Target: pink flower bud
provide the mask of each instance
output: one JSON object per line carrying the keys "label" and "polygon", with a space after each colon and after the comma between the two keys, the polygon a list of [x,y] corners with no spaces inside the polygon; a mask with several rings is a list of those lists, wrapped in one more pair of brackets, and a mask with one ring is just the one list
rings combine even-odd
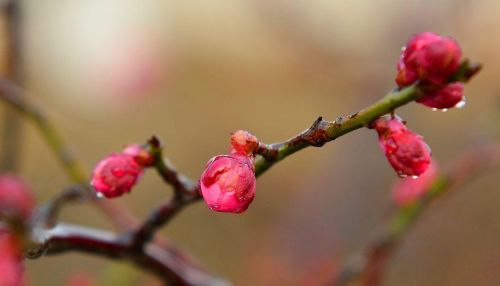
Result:
{"label": "pink flower bud", "polygon": [[406,128],[399,118],[389,118],[383,117],[376,120],[372,125],[377,131],[379,135],[379,143],[389,162],[398,174],[403,177],[408,176],[418,176],[426,171],[430,163],[430,147],[423,141],[423,137],[414,133]]}
{"label": "pink flower bud", "polygon": [[107,157],[98,163],[93,172],[91,184],[98,193],[108,198],[112,198],[117,197],[129,192],[136,183],[143,171],[143,168],[134,160],[132,156],[124,154],[112,154]]}
{"label": "pink flower bud", "polygon": [[14,237],[8,233],[0,234],[0,286],[20,286],[22,283],[23,268],[22,261],[22,255],[20,245]]}
{"label": "pink flower bud", "polygon": [[447,82],[454,73],[458,70],[462,54],[459,45],[454,39],[428,32],[424,32],[416,35],[411,38],[403,49],[402,53],[397,66],[398,70],[396,81],[399,86],[407,86],[413,83],[418,79],[435,84],[443,84]]}
{"label": "pink flower bud", "polygon": [[430,93],[425,95],[416,101],[426,106],[439,109],[446,109],[456,107],[460,102],[464,102],[464,84],[460,82],[455,82],[457,83],[452,83],[445,86]]}
{"label": "pink flower bud", "polygon": [[141,166],[146,167],[152,166],[154,163],[154,158],[145,146],[138,144],[133,144],[128,146],[124,149],[122,153],[128,155],[132,156],[137,163]]}
{"label": "pink flower bud", "polygon": [[16,217],[19,217],[23,219],[27,219],[31,214],[34,207],[34,199],[32,194],[27,184],[20,178],[12,174],[5,174],[0,176],[0,212],[4,215]]}
{"label": "pink flower bud", "polygon": [[256,137],[250,133],[243,130],[239,130],[231,134],[231,153],[236,153],[246,155],[248,156],[253,154],[253,152],[257,150],[259,143]]}
{"label": "pink flower bud", "polygon": [[222,155],[212,158],[208,163],[201,177],[200,182],[201,193],[206,203],[213,211],[224,212],[240,213],[245,211],[254,198],[256,189],[256,180],[252,162],[247,156],[231,154],[232,155]]}
{"label": "pink flower bud", "polygon": [[397,206],[401,207],[405,207],[410,205],[414,203],[423,197],[430,189],[432,185],[436,179],[438,174],[438,167],[434,160],[432,160],[428,169],[428,170],[419,177],[415,179],[411,178],[405,178],[397,181],[393,188],[392,196],[393,200]]}

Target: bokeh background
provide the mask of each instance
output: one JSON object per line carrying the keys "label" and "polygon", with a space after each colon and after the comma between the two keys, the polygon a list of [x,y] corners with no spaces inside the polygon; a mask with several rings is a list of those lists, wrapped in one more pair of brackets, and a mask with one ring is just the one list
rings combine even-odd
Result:
{"label": "bokeh background", "polygon": [[[354,112],[378,99],[394,86],[395,66],[401,47],[412,33],[428,30],[453,36],[460,42],[466,56],[486,64],[483,72],[466,87],[467,108],[437,113],[414,103],[397,110],[411,128],[425,137],[441,166],[446,166],[474,145],[497,139],[500,129],[500,33],[500,1],[489,0],[361,1],[324,0],[308,1],[264,0],[175,1],[157,0],[23,0],[23,46],[25,82],[30,98],[42,104],[90,171],[100,158],[130,143],[143,142],[154,133],[162,138],[166,146],[165,153],[181,171],[194,178],[199,177],[208,158],[227,151],[230,131],[247,129],[266,142],[282,141],[306,128],[320,115],[331,120],[340,115]],[[217,214],[200,203],[185,210],[162,231],[216,274],[226,277],[236,285],[322,285],[349,254],[360,249],[370,239],[390,207],[390,189],[396,177],[380,151],[373,130],[359,130],[323,147],[304,150],[280,163],[259,179],[257,197],[249,210],[241,215]],[[390,264],[384,285],[500,285],[500,194],[499,171],[492,171],[479,177],[448,199],[433,206],[411,231]],[[98,285],[156,285],[155,279],[129,265],[81,254],[68,254],[26,262],[28,285],[63,285],[70,274],[84,272],[94,277]],[[23,123],[21,174],[32,184],[40,203],[71,183],[33,126]],[[150,171],[131,195],[117,199],[142,217],[171,191]],[[109,222],[92,207],[78,206],[65,209],[63,216],[64,221],[111,229]]]}

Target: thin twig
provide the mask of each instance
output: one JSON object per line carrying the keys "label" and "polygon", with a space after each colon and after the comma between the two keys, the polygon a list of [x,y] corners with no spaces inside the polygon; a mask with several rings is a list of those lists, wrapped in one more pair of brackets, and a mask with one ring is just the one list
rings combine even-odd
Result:
{"label": "thin twig", "polygon": [[[6,65],[7,77],[21,85],[22,79],[22,52],[21,33],[22,29],[21,25],[22,21],[21,16],[21,6],[22,4],[20,0],[9,0],[1,7],[5,12],[7,27],[6,35],[7,49],[5,54],[6,58]],[[22,137],[22,127],[20,115],[12,111],[7,109],[4,114],[3,123],[3,128],[1,136],[2,144],[0,151],[0,170],[5,171],[16,171],[19,164],[20,150],[22,146],[21,135]]]}
{"label": "thin twig", "polygon": [[381,282],[387,265],[398,246],[402,238],[416,222],[418,219],[436,200],[471,181],[485,170],[500,166],[500,141],[499,143],[483,146],[466,153],[463,157],[453,164],[451,169],[445,174],[438,176],[424,197],[419,201],[408,207],[396,209],[389,220],[389,224],[385,226],[380,231],[379,237],[371,243],[361,252],[354,255],[349,258],[343,268],[335,279],[332,285],[339,286],[345,286],[360,278],[365,286],[378,286]]}

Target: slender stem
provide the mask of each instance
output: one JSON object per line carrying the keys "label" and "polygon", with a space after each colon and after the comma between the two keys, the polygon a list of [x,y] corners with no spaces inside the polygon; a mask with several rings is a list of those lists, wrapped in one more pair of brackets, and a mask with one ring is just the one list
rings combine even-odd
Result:
{"label": "slender stem", "polygon": [[[4,7],[7,23],[7,41],[8,45],[6,53],[7,59],[7,76],[13,81],[21,85],[22,79],[21,37],[21,6],[22,4],[20,0],[9,0]],[[22,125],[19,115],[7,109],[4,115],[2,137],[2,149],[0,149],[0,169],[3,171],[15,171],[18,167],[21,147]]]}
{"label": "slender stem", "polygon": [[361,252],[350,257],[334,281],[333,285],[338,286],[350,285],[350,283],[357,279],[361,279],[364,286],[376,286],[381,284],[387,264],[396,250],[401,240],[416,222],[421,215],[428,209],[431,204],[444,195],[457,189],[473,179],[484,171],[496,167],[500,166],[500,141],[498,143],[480,147],[469,152],[456,162],[452,166],[450,171],[437,177],[423,198],[410,206],[396,209],[388,221],[389,223],[380,230],[379,237],[372,242]]}

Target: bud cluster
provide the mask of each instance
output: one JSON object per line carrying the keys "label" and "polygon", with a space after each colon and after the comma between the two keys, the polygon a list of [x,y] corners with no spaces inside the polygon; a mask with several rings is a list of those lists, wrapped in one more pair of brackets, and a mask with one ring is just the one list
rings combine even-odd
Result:
{"label": "bud cluster", "polygon": [[461,107],[465,101],[463,93],[464,85],[460,82],[450,83],[451,78],[458,71],[462,54],[460,47],[454,39],[427,32],[414,35],[403,48],[397,67],[396,83],[401,87],[409,86],[419,80],[426,88],[426,94],[416,101],[432,108],[445,110],[455,107]]}
{"label": "bud cluster", "polygon": [[143,173],[145,167],[153,166],[154,162],[154,159],[147,147],[139,144],[134,144],[127,147],[120,153],[114,153],[101,160],[94,169],[92,177],[91,184],[99,196],[103,196],[107,198],[114,198],[130,192],[132,188],[137,182]]}
{"label": "bud cluster", "polygon": [[229,154],[216,156],[209,160],[201,176],[200,183],[200,192],[209,208],[215,211],[222,212],[240,213],[245,211],[253,200],[255,196],[256,188],[256,181],[254,169],[254,153],[257,149],[259,144],[257,138],[248,132],[242,130],[238,130],[231,135],[231,145]]}

